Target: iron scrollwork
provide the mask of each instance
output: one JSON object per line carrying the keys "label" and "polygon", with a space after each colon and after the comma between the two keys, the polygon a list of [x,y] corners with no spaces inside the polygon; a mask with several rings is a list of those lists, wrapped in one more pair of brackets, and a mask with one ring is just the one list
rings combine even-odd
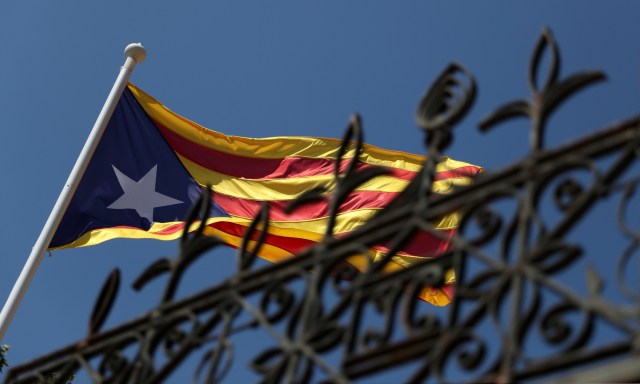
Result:
{"label": "iron scrollwork", "polygon": [[[331,214],[323,242],[281,263],[256,269],[254,262],[262,246],[270,215],[267,205],[259,211],[238,252],[237,273],[227,281],[183,299],[175,296],[185,270],[223,242],[204,234],[204,222],[211,203],[210,189],[205,190],[186,223],[199,229],[182,237],[179,256],[174,260],[163,258],[149,266],[132,285],[137,291],[160,276],[169,276],[160,304],[149,313],[107,331],[101,328],[115,302],[120,283],[119,271],[111,272],[95,304],[86,339],[10,370],[5,380],[9,383],[41,382],[53,376],[57,383],[81,369],[96,383],[152,383],[165,381],[190,354],[200,355],[193,381],[222,382],[235,365],[235,337],[251,329],[261,329],[274,339],[274,344],[256,353],[248,364],[264,382],[350,382],[403,365],[405,381],[480,381],[503,382],[560,377],[575,366],[613,358],[638,357],[640,342],[640,296],[633,286],[638,276],[628,273],[629,264],[637,263],[640,231],[628,218],[629,207],[634,201],[640,177],[626,178],[640,152],[640,117],[628,119],[564,146],[549,149],[545,139],[548,117],[575,93],[606,78],[600,71],[581,72],[560,80],[560,52],[552,33],[545,28],[532,54],[528,78],[532,98],[507,103],[479,124],[483,133],[516,116],[530,119],[530,154],[504,169],[479,175],[473,184],[442,196],[432,192],[436,166],[453,139],[453,129],[476,101],[476,81],[467,69],[455,63],[445,69],[419,103],[415,121],[424,132],[427,155],[423,168],[399,196],[364,226],[346,236],[334,237],[333,228],[342,203],[357,186],[386,172],[382,167],[358,168],[358,156],[362,143],[362,120],[356,115],[351,119],[336,161],[334,188],[318,188],[301,196],[287,208],[290,212],[312,202],[325,201]],[[561,276],[585,262],[585,248],[570,236],[586,215],[605,199],[619,198],[617,225],[627,244],[616,263],[617,300],[610,300],[601,271],[587,262],[582,275],[583,291],[567,283]],[[384,269],[396,252],[421,230],[442,237],[430,223],[451,212],[459,212],[462,222],[445,255],[415,263],[391,274]],[[418,299],[419,292],[443,285],[446,272],[452,268],[456,274],[456,297],[445,311],[436,311]],[[367,255],[373,245],[386,243],[391,251],[358,272],[347,261],[352,255]],[[602,324],[615,330],[619,337],[601,341]],[[551,62],[543,82],[542,56],[549,55]],[[349,148],[356,148],[354,158],[343,157]],[[622,379],[640,379],[639,370]]]}

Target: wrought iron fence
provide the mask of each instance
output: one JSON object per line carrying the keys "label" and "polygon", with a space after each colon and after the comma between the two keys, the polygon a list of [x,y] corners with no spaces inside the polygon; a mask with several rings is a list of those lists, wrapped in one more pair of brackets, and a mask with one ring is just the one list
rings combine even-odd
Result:
{"label": "wrought iron fence", "polygon": [[[194,369],[194,381],[221,382],[236,365],[234,340],[245,331],[259,329],[271,336],[274,344],[254,353],[248,367],[265,382],[348,382],[382,377],[386,371],[400,367],[402,380],[410,382],[440,381],[507,382],[545,379],[613,381],[640,380],[640,290],[637,286],[639,233],[631,208],[640,178],[637,170],[640,147],[640,117],[627,119],[559,148],[548,148],[545,138],[548,118],[563,102],[577,92],[604,79],[602,72],[591,71],[560,77],[560,53],[550,30],[544,29],[533,51],[528,76],[531,98],[507,103],[480,123],[480,130],[487,133],[514,116],[530,119],[531,151],[525,158],[500,170],[479,175],[474,184],[443,196],[432,193],[436,165],[453,138],[454,127],[474,103],[477,83],[462,65],[452,64],[442,72],[419,103],[416,122],[423,129],[428,157],[422,170],[392,203],[361,228],[341,238],[332,235],[340,204],[358,185],[385,172],[381,167],[358,172],[354,166],[359,159],[342,159],[345,148],[362,145],[360,120],[356,115],[349,124],[337,162],[350,161],[346,173],[335,173],[336,187],[331,191],[314,191],[299,198],[289,209],[294,210],[311,201],[327,198],[331,212],[324,241],[286,261],[261,268],[253,266],[270,219],[266,206],[256,218],[238,253],[237,273],[225,282],[188,297],[176,298],[176,291],[186,270],[222,242],[202,234],[203,224],[195,234],[182,236],[180,254],[173,260],[162,258],[148,267],[132,285],[137,291],[160,276],[168,277],[162,300],[154,310],[107,331],[101,328],[115,302],[121,278],[117,269],[108,277],[93,309],[87,338],[12,369],[5,376],[8,383],[63,382],[80,370],[97,383],[152,383],[165,381],[190,356],[197,355],[200,362]],[[617,230],[624,248],[618,255],[597,255],[616,265],[615,275],[607,281],[602,270],[585,261],[586,247],[572,238],[574,232],[604,200],[617,206]],[[427,258],[392,274],[384,269],[396,252],[420,231],[442,236],[430,223],[451,212],[460,215],[460,226],[449,251],[437,258]],[[453,269],[456,275],[455,300],[444,310],[438,311],[418,299],[418,292],[443,285],[446,272]],[[367,255],[372,246],[385,242],[392,251],[358,273],[347,261],[355,255]],[[188,218],[192,224],[208,213],[211,197],[205,192]],[[616,287],[605,289],[604,282],[616,282]],[[541,65],[543,56],[550,58],[550,65]]]}

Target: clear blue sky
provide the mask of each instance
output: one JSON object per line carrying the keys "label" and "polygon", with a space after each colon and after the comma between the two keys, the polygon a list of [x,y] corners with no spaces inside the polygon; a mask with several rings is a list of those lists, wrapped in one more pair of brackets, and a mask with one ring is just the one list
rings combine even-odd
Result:
{"label": "clear blue sky", "polygon": [[[0,259],[0,300],[5,301],[76,159],[124,59],[122,51],[130,42],[142,42],[148,51],[147,60],[136,68],[131,81],[178,113],[209,128],[231,134],[252,137],[292,135],[340,137],[351,113],[363,115],[366,141],[377,146],[423,154],[422,135],[414,124],[414,111],[421,94],[450,61],[462,63],[475,75],[479,88],[478,100],[467,118],[459,124],[449,156],[494,170],[526,155],[528,141],[527,123],[503,126],[484,136],[477,130],[478,121],[506,101],[529,96],[525,75],[531,52],[543,26],[550,26],[561,48],[563,76],[584,69],[602,69],[609,79],[574,98],[552,119],[548,142],[554,144],[570,141],[614,121],[637,113],[640,99],[639,3],[631,1],[440,2],[424,1],[212,2],[122,1],[103,2],[26,0],[6,2],[0,7],[0,40],[3,52],[0,64],[0,111],[3,149],[0,153],[4,183],[0,193],[6,211],[0,236],[4,251]],[[123,284],[117,304],[105,328],[148,311],[159,300],[162,286],[156,282],[140,295],[128,288],[142,269],[162,255],[175,255],[175,242],[116,240],[94,247],[56,252],[45,259],[3,343],[11,344],[10,363],[18,364],[84,337],[92,304],[106,276],[116,265],[122,269]],[[233,272],[235,260],[232,251],[219,251],[180,292],[194,291],[223,280]]]}

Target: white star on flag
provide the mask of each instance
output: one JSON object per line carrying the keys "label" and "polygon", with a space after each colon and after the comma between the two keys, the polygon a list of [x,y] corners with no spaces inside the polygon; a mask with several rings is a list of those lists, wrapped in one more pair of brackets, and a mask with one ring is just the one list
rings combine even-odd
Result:
{"label": "white star on flag", "polygon": [[106,208],[113,209],[134,209],[142,217],[147,219],[153,223],[153,208],[179,204],[184,202],[159,193],[155,190],[157,170],[157,164],[144,176],[137,182],[133,180],[112,165],[115,173],[120,185],[124,192],[124,194]]}

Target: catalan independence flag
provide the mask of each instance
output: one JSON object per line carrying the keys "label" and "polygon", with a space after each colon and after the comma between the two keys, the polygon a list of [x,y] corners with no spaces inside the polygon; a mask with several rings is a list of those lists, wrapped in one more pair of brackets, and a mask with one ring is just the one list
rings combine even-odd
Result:
{"label": "catalan independence flag", "polygon": [[[55,249],[93,245],[115,238],[147,238],[170,240],[180,237],[185,225],[185,216],[200,194],[202,185],[212,185],[213,208],[206,233],[217,236],[230,246],[239,247],[246,229],[265,201],[270,205],[271,221],[265,243],[260,256],[276,263],[321,240],[325,232],[328,212],[328,204],[320,202],[304,206],[290,214],[285,213],[284,206],[302,193],[319,186],[331,187],[336,156],[341,145],[341,140],[306,137],[279,137],[255,139],[227,135],[209,130],[176,114],[130,83],[122,96],[67,210],[50,244],[50,249]],[[361,166],[374,165],[390,168],[391,174],[377,177],[358,187],[340,208],[335,229],[337,237],[358,228],[398,195],[421,168],[424,157],[396,151],[385,150],[365,144],[360,157]],[[398,268],[406,266],[418,259],[437,256],[449,248],[448,238],[457,228],[457,216],[453,213],[437,222],[435,227],[445,235],[442,239],[423,234],[405,250],[394,257],[393,262]],[[444,194],[452,190],[453,186],[468,184],[481,169],[474,165],[446,158],[438,166],[434,192]],[[446,286],[442,289],[435,289],[424,299],[437,305],[448,304],[451,294]],[[455,278],[452,272],[446,282],[452,284]],[[353,149],[345,157],[354,157]]]}

